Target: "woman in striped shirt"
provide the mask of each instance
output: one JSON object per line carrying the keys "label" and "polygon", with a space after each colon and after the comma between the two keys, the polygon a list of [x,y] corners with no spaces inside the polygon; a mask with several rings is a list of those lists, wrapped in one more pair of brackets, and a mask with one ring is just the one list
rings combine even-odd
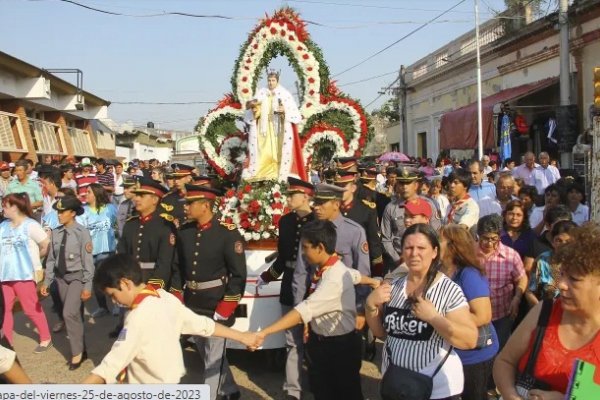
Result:
{"label": "woman in striped shirt", "polygon": [[[449,278],[440,272],[440,244],[437,234],[430,226],[423,224],[415,224],[407,229],[402,239],[402,254],[408,268],[408,274],[384,284],[372,292],[366,303],[366,317],[370,328],[377,337],[385,339],[382,372],[386,370],[389,363],[433,377],[432,399],[457,399],[463,391],[463,375],[461,362],[459,357],[452,348],[470,349],[475,347],[478,335],[476,326],[470,315],[467,301],[460,287]],[[440,369],[434,376],[434,371],[441,365]]]}

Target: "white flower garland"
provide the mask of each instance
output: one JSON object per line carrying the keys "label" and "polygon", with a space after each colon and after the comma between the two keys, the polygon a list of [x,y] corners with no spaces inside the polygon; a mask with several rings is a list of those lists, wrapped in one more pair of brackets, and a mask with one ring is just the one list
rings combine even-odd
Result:
{"label": "white flower garland", "polygon": [[219,155],[210,141],[205,138],[209,126],[219,117],[228,114],[232,114],[237,117],[243,115],[244,111],[230,106],[227,106],[213,111],[207,114],[200,129],[199,136],[199,140],[200,140],[208,158],[212,161],[227,174],[229,174],[234,171],[235,166],[228,157],[225,157],[222,150]]}
{"label": "white flower garland", "polygon": [[247,142],[238,136],[232,136],[224,139],[221,146],[219,154],[221,158],[222,157],[227,160],[231,160],[231,149],[239,148],[243,150],[242,154],[235,161],[242,163],[246,158],[245,151],[247,148]]}
{"label": "white flower garland", "polygon": [[336,156],[341,157],[349,156],[353,156],[354,152],[349,150],[343,139],[340,136],[338,132],[330,130],[325,130],[325,131],[313,133],[310,137],[305,143],[302,150],[303,157],[305,161],[309,159],[313,152],[313,146],[317,143],[322,140],[328,140],[334,142],[336,145]]}
{"label": "white flower garland", "polygon": [[[321,110],[320,101],[320,87],[319,64],[315,57],[303,43],[299,41],[295,31],[288,30],[286,26],[281,26],[275,22],[264,26],[254,34],[253,38],[241,58],[236,77],[237,87],[236,95],[242,105],[253,98],[252,89],[256,70],[269,44],[276,42],[285,43],[294,55],[304,74],[303,78],[305,87],[305,95],[300,108],[301,113],[306,119]],[[278,30],[275,34],[271,33],[271,28]],[[305,60],[304,55],[309,56]],[[281,34],[282,30],[285,34]]]}
{"label": "white flower garland", "polygon": [[359,139],[361,135],[361,116],[357,110],[353,107],[344,102],[336,101],[331,101],[324,105],[324,111],[331,110],[339,110],[349,114],[350,118],[351,118],[354,125],[354,135],[352,139],[348,141],[348,147],[346,150],[349,156],[353,156],[358,149],[359,145]]}

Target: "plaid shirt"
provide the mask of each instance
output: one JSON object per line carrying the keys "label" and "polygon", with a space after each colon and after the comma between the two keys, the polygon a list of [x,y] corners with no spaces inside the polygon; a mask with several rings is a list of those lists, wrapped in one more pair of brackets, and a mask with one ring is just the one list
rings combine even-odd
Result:
{"label": "plaid shirt", "polygon": [[499,242],[497,250],[487,258],[480,250],[479,256],[483,265],[485,265],[487,278],[490,285],[490,296],[492,307],[492,321],[508,316],[510,311],[510,304],[513,297],[516,284],[520,278],[524,276],[525,272],[522,260],[518,253],[513,249]]}

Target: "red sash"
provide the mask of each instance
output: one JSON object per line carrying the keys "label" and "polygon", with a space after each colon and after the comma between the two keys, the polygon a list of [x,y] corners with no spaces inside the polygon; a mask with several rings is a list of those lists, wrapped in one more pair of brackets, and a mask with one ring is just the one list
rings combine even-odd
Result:
{"label": "red sash", "polygon": [[454,216],[455,212],[463,206],[463,205],[472,197],[467,193],[465,197],[464,197],[460,200],[456,201],[452,206],[449,212],[447,217],[448,223],[453,223]]}
{"label": "red sash", "polygon": [[325,271],[335,264],[338,260],[338,256],[334,254],[328,259],[324,265],[318,268],[317,269],[313,275],[313,276],[311,280],[311,285],[309,289],[309,294],[312,294],[316,289],[316,287],[322,276]]}

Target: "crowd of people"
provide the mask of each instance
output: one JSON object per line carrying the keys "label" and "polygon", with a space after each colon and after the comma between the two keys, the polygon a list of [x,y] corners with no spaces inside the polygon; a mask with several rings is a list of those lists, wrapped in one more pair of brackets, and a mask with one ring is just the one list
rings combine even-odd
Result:
{"label": "crowd of people", "polygon": [[[38,354],[52,347],[52,335],[67,333],[70,346],[69,370],[77,370],[87,358],[83,304],[94,296],[98,307],[89,314],[96,320],[112,313],[120,318],[110,336],[117,339],[111,351],[86,379],[85,383],[177,383],[185,373],[179,336],[189,334],[201,358],[202,382],[211,386],[211,399],[235,399],[241,396],[225,357],[225,339],[238,340],[252,350],[258,349],[266,336],[284,330],[287,350],[284,387],[287,398],[298,399],[309,389],[316,399],[363,399],[360,378],[361,358],[374,359],[376,338],[383,340],[381,396],[385,399],[422,398],[480,400],[501,396],[505,399],[559,399],[566,393],[573,360],[582,359],[600,367],[600,315],[600,270],[594,254],[600,250],[600,227],[589,221],[585,190],[577,177],[562,177],[545,153],[526,153],[520,166],[507,159],[502,168],[487,157],[462,163],[422,160],[421,164],[362,164],[355,158],[339,158],[328,170],[311,173],[311,183],[290,177],[286,193],[289,212],[280,219],[277,259],[258,279],[258,287],[281,278],[282,319],[256,333],[231,330],[246,283],[245,243],[236,226],[220,221],[217,206],[222,192],[213,178],[199,175],[194,166],[135,160],[126,168],[115,160],[46,161],[36,167],[28,160],[0,164],[0,191],[3,213],[0,228],[0,283],[4,307],[2,328],[5,347],[11,348],[14,306],[16,298],[39,334]],[[50,327],[38,296],[50,296],[60,322]],[[26,374],[15,370],[14,353],[7,349],[6,378],[25,383]],[[150,317],[160,321],[161,332],[146,328]],[[524,389],[519,378],[530,374],[535,385]],[[530,346],[544,325],[542,346]],[[310,386],[305,388],[302,377],[307,370]]]}

